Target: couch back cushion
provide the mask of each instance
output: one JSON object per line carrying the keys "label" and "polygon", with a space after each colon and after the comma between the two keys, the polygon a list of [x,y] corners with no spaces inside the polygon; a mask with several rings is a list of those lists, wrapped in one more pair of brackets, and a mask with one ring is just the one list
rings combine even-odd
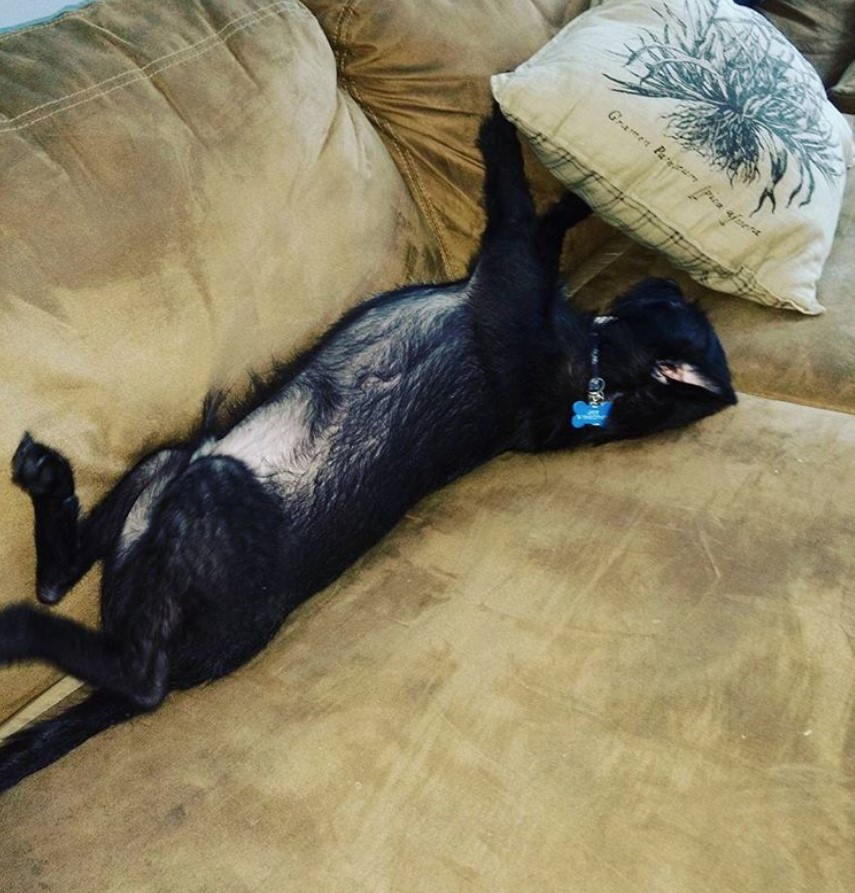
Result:
{"label": "couch back cushion", "polygon": [[[482,167],[475,141],[479,124],[491,104],[489,76],[516,67],[552,38],[557,31],[587,8],[589,0],[430,0],[305,0],[327,33],[337,57],[341,83],[360,104],[382,136],[437,237],[448,276],[462,276],[477,245],[483,223],[480,200]],[[541,204],[558,196],[562,188],[530,154],[526,165],[536,197]],[[583,225],[573,238],[574,253],[589,254],[608,230],[601,222],[592,220]]]}
{"label": "couch back cushion", "polygon": [[[72,459],[85,505],[97,498],[142,451],[189,430],[205,394],[211,388],[244,388],[248,369],[261,370],[275,357],[291,355],[360,298],[406,281],[435,279],[443,270],[433,238],[384,144],[352,98],[338,88],[334,55],[314,16],[296,0],[102,0],[47,24],[0,36],[0,169],[3,173],[0,231],[0,445],[6,468],[23,430],[60,448]],[[31,597],[33,587],[31,512],[28,500],[0,473],[0,604]],[[3,671],[0,718],[25,701],[51,677],[42,667]],[[68,598],[70,612],[94,621],[97,605],[91,581]]]}
{"label": "couch back cushion", "polygon": [[855,57],[855,4],[850,0],[765,0],[760,6],[760,11],[784,33],[813,64],[826,86],[832,86]]}

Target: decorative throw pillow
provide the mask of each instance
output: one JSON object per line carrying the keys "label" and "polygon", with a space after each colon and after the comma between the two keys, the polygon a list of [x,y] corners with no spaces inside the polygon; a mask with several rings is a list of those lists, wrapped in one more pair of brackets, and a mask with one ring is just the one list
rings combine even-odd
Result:
{"label": "decorative throw pillow", "polygon": [[828,102],[816,72],[775,28],[755,12],[726,0],[608,0],[572,21],[538,53],[513,72],[493,77],[493,92],[504,112],[530,139],[542,160],[562,182],[582,195],[601,216],[644,243],[663,252],[703,284],[769,305],[816,315],[824,310],[816,298],[816,285],[830,249],[841,205],[846,171],[855,149],[848,123]]}

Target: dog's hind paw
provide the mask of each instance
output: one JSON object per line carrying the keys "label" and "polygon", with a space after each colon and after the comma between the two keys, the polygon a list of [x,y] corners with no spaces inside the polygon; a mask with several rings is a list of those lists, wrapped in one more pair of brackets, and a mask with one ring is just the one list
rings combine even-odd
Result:
{"label": "dog's hind paw", "polygon": [[74,492],[74,481],[71,467],[67,460],[58,452],[34,440],[29,434],[25,433],[17,448],[12,460],[12,481],[31,496],[40,496],[60,498],[71,496]]}

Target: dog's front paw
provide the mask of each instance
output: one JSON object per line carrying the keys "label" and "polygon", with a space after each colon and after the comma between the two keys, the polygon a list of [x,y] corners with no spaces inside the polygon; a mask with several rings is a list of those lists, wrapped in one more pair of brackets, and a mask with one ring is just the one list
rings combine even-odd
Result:
{"label": "dog's front paw", "polygon": [[12,481],[30,495],[63,498],[73,495],[74,490],[74,481],[71,467],[67,460],[58,452],[32,439],[29,434],[25,433],[12,459]]}

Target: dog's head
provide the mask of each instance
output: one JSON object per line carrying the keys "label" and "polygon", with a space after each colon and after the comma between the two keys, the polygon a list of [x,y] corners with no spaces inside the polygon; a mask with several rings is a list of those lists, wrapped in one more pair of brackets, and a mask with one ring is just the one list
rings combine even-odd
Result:
{"label": "dog's head", "polygon": [[590,350],[595,371],[604,384],[604,398],[612,404],[607,420],[590,438],[598,441],[639,436],[684,425],[734,404],[736,400],[724,351],[714,330],[703,311],[686,301],[676,283],[671,280],[650,278],[642,281],[612,303],[604,315],[590,321]]}

